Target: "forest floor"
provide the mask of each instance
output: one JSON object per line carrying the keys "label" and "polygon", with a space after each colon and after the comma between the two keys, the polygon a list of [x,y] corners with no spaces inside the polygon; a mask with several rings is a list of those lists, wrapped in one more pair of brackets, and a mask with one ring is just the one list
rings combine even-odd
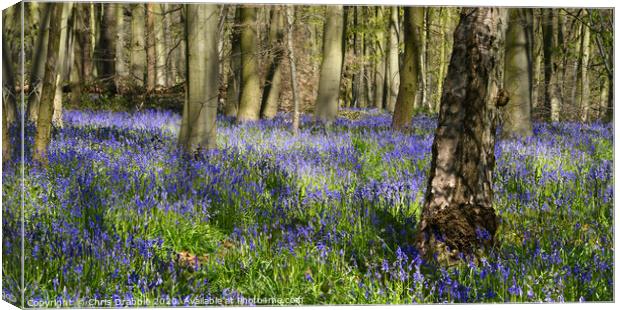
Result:
{"label": "forest floor", "polygon": [[[327,133],[312,129],[310,117],[303,116],[300,135],[291,136],[289,116],[279,115],[273,120],[241,125],[223,117],[218,120],[218,149],[189,159],[176,148],[179,114],[149,110],[134,113],[66,110],[63,128],[55,132],[50,147],[50,167],[40,168],[27,161],[25,179],[25,265],[26,299],[43,307],[53,301],[79,306],[98,301],[100,306],[128,304],[157,305],[203,305],[212,303],[295,304],[478,302],[543,302],[613,300],[613,128],[611,124],[535,123],[533,138],[499,141],[496,148],[495,205],[503,221],[497,235],[497,247],[479,261],[443,268],[420,260],[412,243],[425,192],[436,118],[419,116],[413,119],[413,129],[406,133],[390,131],[390,115],[376,112],[337,121]],[[3,295],[18,296],[20,247],[20,170],[6,164],[3,174]],[[32,128],[28,128],[26,145],[32,144]]]}

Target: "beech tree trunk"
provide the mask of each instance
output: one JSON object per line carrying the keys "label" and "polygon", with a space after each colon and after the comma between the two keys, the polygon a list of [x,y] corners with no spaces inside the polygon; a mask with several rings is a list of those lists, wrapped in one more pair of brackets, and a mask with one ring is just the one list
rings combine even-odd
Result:
{"label": "beech tree trunk", "polygon": [[446,56],[448,47],[449,33],[450,32],[445,29],[449,29],[450,17],[450,8],[445,7],[441,9],[441,16],[440,37],[442,41],[441,43],[439,60],[438,67],[437,81],[436,96],[433,105],[432,111],[434,112],[438,111],[440,105],[442,89],[443,89],[443,84],[446,65]]}
{"label": "beech tree trunk", "polygon": [[71,100],[74,105],[79,104],[84,87],[91,79],[92,69],[92,57],[91,53],[92,49],[92,45],[90,33],[90,14],[89,10],[90,6],[85,4],[75,4],[74,11],[74,41],[74,58],[73,65],[75,69],[74,72],[74,78],[72,78],[71,95]]}
{"label": "beech tree trunk", "polygon": [[432,96],[433,95],[432,88],[432,78],[434,74],[431,74],[432,66],[431,58],[432,54],[431,44],[435,44],[436,41],[433,41],[434,36],[433,31],[433,15],[436,8],[427,8],[425,24],[425,56],[424,71],[425,75],[421,77],[424,78],[425,87],[424,96],[425,100],[423,103],[428,111],[432,111],[435,105]]}
{"label": "beech tree trunk", "polygon": [[461,20],[455,31],[452,55],[442,95],[439,118],[432,149],[432,160],[425,202],[422,212],[417,243],[420,253],[430,259],[436,253],[438,261],[450,263],[458,258],[458,253],[473,254],[478,247],[491,244],[499,222],[493,207],[492,175],[495,164],[495,150],[496,106],[505,104],[507,100],[506,93],[502,90],[503,44],[507,13],[505,8],[463,8],[461,14]]}
{"label": "beech tree trunk", "polygon": [[3,83],[2,88],[2,156],[3,163],[11,159],[11,148],[9,132],[9,127],[13,121],[17,119],[16,112],[15,76],[12,67],[13,63],[10,51],[8,49],[8,45],[6,41],[6,34],[2,38],[2,79]]}
{"label": "beech tree trunk", "polygon": [[290,66],[291,88],[292,88],[293,102],[294,108],[292,122],[292,129],[293,135],[297,134],[299,130],[299,119],[300,115],[297,83],[296,74],[296,69],[295,56],[293,46],[293,38],[292,40],[294,21],[294,6],[290,5],[286,6],[287,30],[287,53]]}
{"label": "beech tree trunk", "polygon": [[326,19],[324,28],[323,43],[323,57],[320,70],[319,85],[317,99],[315,106],[315,118],[324,124],[330,124],[337,116],[339,104],[339,96],[341,77],[343,62],[343,42],[344,28],[343,5],[327,6],[326,13]]}
{"label": "beech tree trunk", "polygon": [[[533,58],[533,63],[532,67],[533,73],[533,83],[532,106],[533,110],[542,104],[542,100],[544,92],[544,80],[541,68],[543,68],[543,54],[541,28],[542,20],[538,17],[534,19],[533,30],[532,50]],[[537,14],[541,14],[541,11],[538,9],[531,9]]]}
{"label": "beech tree trunk", "polygon": [[167,87],[166,80],[167,72],[166,63],[167,51],[165,43],[164,26],[164,22],[163,7],[164,3],[156,3],[152,6],[153,10],[154,23],[155,53],[155,59],[156,57],[155,66],[156,66],[155,73],[156,71],[155,87],[159,89]]}
{"label": "beech tree trunk", "polygon": [[185,4],[186,56],[186,75],[186,96],[183,108],[183,114],[179,142],[188,152],[193,152],[216,147],[216,118],[218,102],[218,77],[219,61],[217,51],[218,15],[219,11],[217,5],[209,4]]}
{"label": "beech tree trunk", "polygon": [[159,3],[152,3],[146,2],[146,35],[145,39],[146,49],[146,60],[147,64],[146,71],[146,85],[147,93],[150,93],[154,91],[156,86],[156,58],[155,25],[155,19],[154,14],[155,6],[159,6]]}
{"label": "beech tree trunk", "polygon": [[[582,29],[580,49],[579,78],[578,76],[577,97],[578,103],[581,111],[582,121],[587,122],[590,116],[590,86],[588,74],[590,55],[590,29],[586,25],[582,25]],[[585,13],[587,16],[588,12],[586,9]]]}
{"label": "beech tree trunk", "polygon": [[139,87],[143,87],[145,84],[146,58],[145,37],[145,6],[141,3],[134,4],[131,4],[132,8],[131,33],[132,34],[131,41],[131,66],[130,64],[131,72],[131,76],[134,84]]}
{"label": "beech tree trunk", "polygon": [[114,79],[116,74],[115,67],[117,37],[116,20],[116,5],[107,3],[100,6],[103,6],[103,17],[100,23],[100,35],[95,58],[98,59],[98,76],[104,89],[103,90],[109,94],[116,94],[116,87]]}
{"label": "beech tree trunk", "polygon": [[72,53],[67,53],[73,49],[72,40],[73,42],[72,20],[71,16],[73,3],[67,3],[63,5],[61,21],[60,47],[58,54],[58,63],[56,66],[56,72],[57,76],[55,80],[55,90],[53,102],[53,111],[52,122],[54,126],[61,127],[63,126],[62,119],[62,105],[63,85],[67,77],[71,70],[71,60]]}
{"label": "beech tree trunk", "polygon": [[[172,26],[173,12],[171,12],[172,8],[172,4],[166,3],[162,3],[164,15],[162,19],[163,23],[163,33],[164,41],[163,48],[163,53],[165,76],[165,83],[166,87],[170,87],[174,85],[176,81],[177,71],[176,64],[174,60],[173,62],[174,53],[173,53],[176,49],[173,50],[174,45],[173,40]],[[218,56],[220,51],[219,44],[219,39],[218,42]],[[218,31],[218,37],[221,35]],[[220,71],[219,66],[217,71]],[[219,26],[219,19],[218,24]]]}
{"label": "beech tree trunk", "polygon": [[379,24],[379,30],[376,34],[376,42],[375,46],[376,48],[375,55],[378,57],[374,63],[375,67],[374,72],[375,72],[374,97],[374,107],[378,109],[382,109],[384,105],[384,91],[386,71],[385,61],[386,49],[385,35],[383,26],[384,12],[384,8],[381,6],[376,7],[376,12],[375,17]]}
{"label": "beech tree trunk", "polygon": [[68,4],[56,3],[50,3],[51,11],[49,30],[49,40],[43,85],[42,94],[39,107],[39,114],[36,129],[34,144],[35,152],[34,150],[33,159],[38,162],[46,165],[48,161],[47,156],[47,149],[51,138],[51,134],[53,107],[53,102],[56,89],[57,67],[59,63],[59,53],[63,6]]}
{"label": "beech tree trunk", "polygon": [[284,19],[283,8],[274,7],[271,12],[270,39],[270,47],[273,52],[272,58],[264,85],[261,109],[261,118],[270,119],[276,115],[280,98],[282,78],[282,74],[281,70],[284,53],[284,47],[283,43],[284,37]]}
{"label": "beech tree trunk", "polygon": [[354,6],[349,8],[353,17],[353,49],[354,59],[352,85],[352,100],[351,107],[362,108],[366,106],[364,92],[364,57],[363,53],[364,47],[364,35],[363,31],[360,31],[361,25],[359,24],[365,22],[361,8],[362,7]]}
{"label": "beech tree trunk", "polygon": [[[418,29],[417,33],[419,35],[417,39],[419,41],[417,52],[419,59],[419,65],[417,68],[420,86],[417,92],[417,99],[414,103],[414,109],[417,108],[422,107],[426,104],[428,99],[427,88],[428,90],[426,79],[428,75],[427,73],[428,55],[427,49],[428,39],[428,25],[429,21],[428,17],[431,13],[429,8],[423,8],[423,12],[421,17],[414,20]],[[401,84],[403,83],[404,73],[401,76]]]}
{"label": "beech tree trunk", "polygon": [[228,76],[227,83],[226,102],[224,110],[224,115],[231,117],[236,116],[238,111],[242,80],[241,79],[241,59],[240,38],[241,10],[238,6],[235,10],[235,16],[231,31],[231,42],[230,67],[230,73]]}
{"label": "beech tree trunk", "polygon": [[505,137],[518,136],[516,137],[528,136],[532,134],[531,110],[532,88],[532,80],[531,39],[528,35],[527,30],[532,28],[531,9],[510,9],[508,28],[506,34],[505,48],[504,83],[507,92],[510,98],[509,104],[505,107],[503,121],[502,136]]}
{"label": "beech tree trunk", "polygon": [[392,128],[399,130],[407,128],[411,123],[416,102],[416,93],[422,90],[418,90],[418,75],[422,60],[419,54],[421,31],[419,20],[423,20],[424,14],[424,8],[420,7],[405,7],[404,32],[405,49],[403,63],[400,74],[400,84],[396,103],[392,120]]}
{"label": "beech tree trunk", "polygon": [[28,97],[28,108],[27,117],[31,122],[36,123],[38,118],[40,101],[44,75],[45,75],[45,65],[47,57],[49,30],[49,24],[51,13],[51,6],[47,2],[43,4],[43,12],[39,29],[36,47],[34,49],[34,55],[32,62],[30,77],[30,93]]}
{"label": "beech tree trunk", "polygon": [[558,69],[560,66],[560,60],[557,54],[559,46],[558,41],[558,33],[557,16],[553,9],[543,9],[543,44],[544,66],[544,77],[545,93],[543,114],[545,119],[555,122],[559,121],[560,96],[559,81],[559,74]]}
{"label": "beech tree trunk", "polygon": [[390,30],[389,32],[388,45],[387,76],[387,89],[388,93],[386,97],[386,108],[389,112],[393,112],[397,98],[400,82],[399,67],[398,32],[399,34],[398,25],[398,7],[391,7]]}
{"label": "beech tree trunk", "polygon": [[254,121],[258,120],[261,106],[261,99],[260,78],[258,72],[257,34],[256,15],[257,11],[256,7],[249,5],[243,5],[241,8],[241,19],[242,25],[240,42],[241,52],[242,80],[242,84],[239,107],[237,115],[237,122],[241,123],[249,121]]}
{"label": "beech tree trunk", "polygon": [[115,35],[116,39],[115,66],[115,84],[117,89],[119,93],[123,93],[125,90],[125,84],[128,76],[128,72],[126,62],[127,57],[125,48],[127,43],[125,42],[128,40],[126,26],[125,28],[124,13],[124,4],[118,3],[115,4],[116,24],[116,31],[117,31]]}

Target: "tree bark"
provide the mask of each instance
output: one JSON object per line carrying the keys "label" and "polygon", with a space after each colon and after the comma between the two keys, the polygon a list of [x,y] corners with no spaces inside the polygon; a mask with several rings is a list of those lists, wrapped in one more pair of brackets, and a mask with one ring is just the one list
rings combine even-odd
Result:
{"label": "tree bark", "polygon": [[30,93],[28,97],[28,114],[27,116],[30,121],[36,124],[38,118],[40,101],[44,75],[45,73],[45,64],[47,57],[47,49],[49,33],[49,24],[51,13],[51,7],[47,2],[43,4],[43,12],[39,29],[36,47],[34,49],[34,55],[32,61],[29,85],[30,83]]}
{"label": "tree bark", "polygon": [[339,95],[343,61],[343,41],[344,31],[343,5],[337,5],[335,6],[329,6],[326,10],[326,20],[324,28],[323,41],[323,57],[320,70],[319,85],[317,99],[316,103],[315,118],[324,124],[329,124],[336,118],[339,105]]}
{"label": "tree bark", "polygon": [[60,45],[58,55],[58,63],[56,66],[56,72],[57,76],[55,80],[55,90],[53,102],[53,111],[52,122],[55,127],[63,127],[62,118],[62,106],[63,84],[71,70],[71,54],[66,52],[73,50],[72,40],[73,40],[72,36],[73,32],[72,29],[73,25],[71,16],[73,3],[65,3],[63,7],[61,19],[61,26]]}
{"label": "tree bark", "polygon": [[143,87],[145,84],[146,58],[145,37],[145,6],[141,3],[137,3],[135,4],[131,4],[132,8],[131,35],[132,33],[131,44],[131,76],[134,84],[139,87]]}
{"label": "tree bark", "polygon": [[124,4],[118,3],[114,5],[115,9],[116,19],[115,17],[117,31],[115,35],[116,36],[115,69],[115,86],[119,93],[123,93],[125,90],[125,84],[128,77],[128,72],[126,62],[127,57],[125,48],[127,43],[127,33],[125,25],[124,14]]}
{"label": "tree bark", "polygon": [[230,73],[228,77],[227,85],[226,102],[224,114],[230,117],[236,116],[238,112],[241,89],[242,78],[241,71],[241,49],[240,44],[241,36],[240,38],[241,28],[240,29],[241,21],[241,10],[239,6],[235,10],[235,17],[231,32],[231,44],[230,67]]}
{"label": "tree bark", "polygon": [[98,68],[99,64],[96,59],[98,46],[100,38],[100,22],[102,13],[101,10],[102,4],[98,3],[90,2],[90,27],[89,27],[92,46],[91,55],[93,55],[93,68],[92,74],[93,78],[99,77],[99,73]]}
{"label": "tree bark", "polygon": [[186,66],[187,77],[186,82],[186,98],[183,109],[183,115],[179,143],[189,152],[199,151],[216,147],[216,118],[218,102],[218,75],[219,61],[217,53],[218,6],[210,4],[185,4],[186,18],[185,32],[187,45],[186,50],[187,59]]}
{"label": "tree bark", "polygon": [[158,3],[152,3],[146,2],[146,36],[145,40],[146,48],[146,59],[147,63],[146,72],[147,76],[146,81],[146,85],[147,93],[150,93],[154,91],[156,86],[156,65],[157,61],[156,59],[155,24],[155,20],[154,13],[155,7],[159,5]]}
{"label": "tree bark", "polygon": [[281,90],[282,74],[281,70],[284,53],[284,48],[283,44],[284,36],[284,19],[283,8],[274,7],[271,12],[270,39],[270,47],[273,52],[271,63],[268,70],[263,92],[261,108],[261,118],[270,119],[276,115],[279,103]]}
{"label": "tree bark", "polygon": [[[533,84],[532,107],[533,110],[541,105],[541,99],[544,92],[544,79],[542,75],[542,69],[543,58],[541,34],[542,13],[541,16],[537,16],[537,18],[534,18],[534,24],[532,45],[533,63]],[[533,9],[535,13],[542,12],[538,9]]]}
{"label": "tree bark", "polygon": [[74,4],[74,50],[73,48],[74,56],[73,65],[75,69],[71,89],[71,100],[73,104],[77,106],[80,102],[85,84],[89,82],[92,78],[92,57],[91,53],[92,49],[92,45],[89,27],[90,27],[90,13],[89,11],[90,5],[86,4]]}
{"label": "tree bark", "polygon": [[597,118],[600,119],[604,119],[607,117],[608,99],[609,80],[607,78],[603,78],[601,82],[601,89],[600,96],[598,104],[598,109]]}
{"label": "tree bark", "polygon": [[6,40],[6,35],[2,35],[2,79],[3,83],[2,88],[2,144],[2,159],[3,163],[9,161],[11,157],[11,148],[9,130],[11,123],[17,119],[16,111],[15,77],[12,68],[12,58]]}
{"label": "tree bark", "polygon": [[[590,28],[586,25],[582,25],[582,31],[580,49],[579,77],[578,80],[578,95],[577,99],[582,114],[580,119],[584,122],[587,122],[590,117],[590,87],[588,74],[590,54]],[[587,9],[584,14],[588,14]]]}
{"label": "tree bark", "polygon": [[152,6],[153,10],[154,23],[155,43],[155,56],[156,60],[155,62],[156,70],[155,68],[156,75],[155,88],[164,88],[167,86],[166,81],[167,71],[166,64],[166,60],[167,52],[165,44],[164,25],[163,3],[156,3]]}
{"label": "tree bark", "polygon": [[98,71],[100,80],[104,91],[109,94],[116,94],[116,86],[114,82],[115,74],[116,76],[115,66],[117,38],[116,19],[116,8],[115,4],[101,4],[103,7],[103,17],[100,23],[100,35],[95,58],[98,59]]}
{"label": "tree bark", "polygon": [[258,72],[257,34],[256,15],[257,11],[256,7],[249,5],[243,5],[241,8],[241,36],[240,40],[241,54],[242,78],[242,84],[239,107],[237,115],[237,122],[240,123],[258,120],[261,106],[261,99],[260,78]]}
{"label": "tree bark", "polygon": [[417,244],[421,254],[429,259],[436,253],[438,261],[450,263],[458,258],[458,253],[473,254],[477,248],[492,244],[499,222],[493,207],[492,175],[495,163],[495,124],[496,106],[506,103],[505,93],[502,89],[501,70],[503,66],[503,40],[506,24],[506,8],[464,8],[461,13],[461,20],[455,31],[452,55],[442,95],[439,118],[432,149],[432,158],[426,197],[421,216]]}
{"label": "tree bark", "polygon": [[[163,11],[162,21],[163,35],[164,39],[163,42],[163,55],[165,75],[165,84],[167,88],[174,85],[176,81],[177,70],[175,62],[171,60],[173,56],[173,51],[174,45],[173,40],[172,25],[171,21],[173,12],[170,11],[172,4],[166,3],[162,3]],[[219,46],[219,39],[218,42],[218,56],[220,51]],[[219,31],[217,36],[219,37]],[[219,26],[219,19],[218,24]],[[219,65],[218,70],[219,72]]]}
{"label": "tree bark", "polygon": [[558,82],[559,76],[558,70],[559,66],[559,59],[557,55],[558,45],[558,41],[557,16],[553,9],[543,9],[543,16],[544,22],[542,27],[543,29],[543,43],[544,65],[545,97],[544,101],[543,114],[545,119],[555,122],[559,121],[560,91]]}
{"label": "tree bark", "polygon": [[433,35],[432,26],[433,16],[435,8],[427,8],[425,26],[426,26],[425,31],[425,61],[423,66],[424,68],[424,94],[423,98],[425,99],[423,103],[428,111],[433,111],[434,103],[432,99],[432,74],[430,74],[431,62],[431,47]]}
{"label": "tree bark", "polygon": [[55,93],[57,73],[57,67],[59,63],[59,57],[60,40],[62,21],[62,13],[64,4],[58,3],[50,3],[51,8],[51,12],[49,30],[49,40],[41,100],[40,99],[39,114],[36,129],[34,144],[35,151],[32,158],[37,162],[46,165],[48,161],[47,154],[47,150],[51,137],[52,118],[53,110],[53,102]]}
{"label": "tree bark", "polygon": [[388,91],[386,103],[386,108],[389,112],[393,112],[397,98],[400,83],[399,66],[399,52],[398,47],[399,43],[398,36],[399,31],[398,28],[398,7],[391,7],[390,30],[388,40],[388,49],[387,72],[388,86],[386,91]]}
{"label": "tree bark", "polygon": [[[427,50],[428,38],[428,27],[429,19],[428,17],[431,13],[428,7],[423,9],[424,11],[420,17],[415,19],[414,21],[417,25],[419,37],[416,39],[419,41],[417,52],[419,59],[419,65],[417,68],[418,79],[420,86],[418,91],[416,92],[417,98],[414,102],[414,109],[417,108],[422,107],[428,102],[427,85],[426,79],[427,77],[427,72],[428,54]],[[401,84],[403,83],[404,77],[402,72],[401,77]]]}
{"label": "tree bark", "polygon": [[505,107],[503,120],[502,137],[517,137],[530,136],[532,133],[531,110],[532,86],[531,53],[531,42],[526,29],[531,29],[531,13],[530,9],[509,9],[509,20],[505,43],[504,83],[507,92],[510,98],[509,104]]}
{"label": "tree bark", "polygon": [[295,58],[293,46],[293,38],[292,40],[294,21],[294,6],[289,5],[286,7],[287,27],[287,53],[290,66],[291,82],[294,109],[293,113],[292,122],[292,131],[293,135],[297,135],[299,128],[299,120],[300,116],[297,83]]}
{"label": "tree bark", "polygon": [[439,109],[444,78],[446,65],[447,60],[446,57],[448,46],[449,35],[447,29],[449,29],[450,15],[450,8],[445,7],[441,9],[441,21],[440,30],[441,32],[440,37],[442,41],[440,49],[440,54],[438,66],[436,97],[437,98],[434,103],[432,111],[435,112]]}
{"label": "tree bark", "polygon": [[375,82],[374,86],[375,90],[374,95],[374,107],[378,109],[382,109],[384,105],[384,91],[386,71],[385,61],[386,49],[384,22],[384,7],[378,6],[376,9],[376,19],[378,22],[378,30],[376,34],[376,47],[375,56],[377,56],[375,63]]}
{"label": "tree bark", "polygon": [[364,74],[363,69],[364,68],[363,61],[363,32],[359,30],[361,29],[359,20],[362,19],[363,23],[363,17],[360,17],[360,7],[356,6],[352,6],[348,8],[353,16],[353,54],[354,60],[352,66],[353,73],[352,82],[352,101],[351,106],[358,108],[363,107],[363,78]]}
{"label": "tree bark", "polygon": [[405,7],[404,32],[405,49],[403,63],[400,74],[400,83],[398,95],[392,120],[392,128],[398,130],[402,130],[409,127],[411,123],[415,106],[416,95],[419,91],[418,86],[419,69],[421,65],[421,60],[419,51],[421,34],[421,29],[419,21],[424,19],[424,8],[420,7]]}

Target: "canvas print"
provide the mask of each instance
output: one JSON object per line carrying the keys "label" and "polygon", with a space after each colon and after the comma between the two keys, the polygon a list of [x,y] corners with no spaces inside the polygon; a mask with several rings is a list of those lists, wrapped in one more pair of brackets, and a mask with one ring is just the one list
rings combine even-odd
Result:
{"label": "canvas print", "polygon": [[120,2],[57,2],[23,1],[2,10],[2,300],[21,308],[175,307],[376,304],[614,302],[613,51],[613,8],[513,7],[383,5]]}

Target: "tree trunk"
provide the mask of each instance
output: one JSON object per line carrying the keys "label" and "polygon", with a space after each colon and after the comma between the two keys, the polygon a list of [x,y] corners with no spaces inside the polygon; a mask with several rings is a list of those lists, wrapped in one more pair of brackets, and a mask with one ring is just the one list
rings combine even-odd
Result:
{"label": "tree trunk", "polygon": [[432,158],[426,197],[422,212],[417,244],[421,254],[430,259],[435,253],[440,262],[450,262],[458,258],[458,253],[471,254],[480,246],[492,244],[499,222],[493,207],[492,175],[495,163],[495,124],[496,106],[506,103],[505,93],[502,89],[503,43],[506,21],[506,8],[464,8],[454,36],[453,51],[442,95],[439,119],[432,148]]}
{"label": "tree trunk", "polygon": [[30,85],[30,93],[28,97],[28,119],[32,122],[36,124],[38,118],[40,101],[44,75],[45,73],[45,64],[47,57],[47,51],[49,32],[49,24],[52,6],[47,3],[43,4],[43,12],[39,29],[36,47],[34,49],[34,56],[32,60],[32,64],[29,83]]}
{"label": "tree trunk", "polygon": [[116,26],[116,4],[101,4],[103,7],[103,17],[100,24],[100,34],[98,47],[96,51],[96,59],[98,59],[98,68],[99,78],[105,92],[109,94],[116,94],[116,88],[114,80],[116,74],[115,69],[117,31]]}
{"label": "tree trunk", "polygon": [[378,109],[382,109],[384,105],[384,92],[386,69],[385,63],[386,47],[384,28],[383,26],[384,14],[384,9],[381,5],[376,8],[376,18],[379,24],[377,28],[379,29],[376,34],[376,49],[375,53],[376,59],[375,64],[375,78],[374,107]]}
{"label": "tree trunk", "polygon": [[424,90],[423,103],[428,111],[432,111],[434,104],[432,100],[432,84],[432,75],[430,74],[431,62],[431,51],[430,44],[432,44],[433,33],[432,30],[432,21],[434,8],[428,8],[426,9],[425,38],[425,54],[425,61],[423,66],[424,70],[423,73],[424,83]]}
{"label": "tree trunk", "polygon": [[71,101],[76,106],[80,103],[84,86],[91,80],[92,68],[92,56],[91,58],[92,45],[89,27],[90,27],[90,14],[89,10],[90,6],[86,4],[74,4],[74,38],[75,42],[73,51],[74,55],[73,65],[75,69],[71,71],[75,73],[72,79],[71,94]]}
{"label": "tree trunk", "polygon": [[258,72],[257,34],[256,15],[257,11],[256,7],[249,5],[243,5],[241,8],[241,36],[240,40],[241,50],[242,84],[239,107],[237,115],[237,122],[241,123],[249,121],[255,121],[259,119],[261,103],[261,99],[260,78]]}
{"label": "tree trunk", "polygon": [[[580,119],[584,122],[588,122],[590,111],[590,89],[588,73],[590,53],[590,29],[586,25],[582,25],[582,30],[580,50],[579,79],[578,77],[578,103],[582,114]],[[588,14],[587,9],[584,14]]]}
{"label": "tree trunk", "polygon": [[146,58],[145,37],[145,6],[141,3],[137,3],[135,4],[131,4],[132,8],[131,33],[132,33],[131,44],[131,76],[134,84],[139,87],[143,87],[145,84]]}
{"label": "tree trunk", "polygon": [[[165,80],[165,85],[169,87],[174,85],[176,81],[177,70],[176,65],[174,61],[172,61],[173,53],[173,47],[174,47],[172,35],[172,26],[171,21],[173,12],[169,12],[172,4],[166,3],[162,3],[164,15],[162,18],[163,26],[162,24],[164,38],[163,43],[164,41],[163,47],[164,54],[163,56],[164,60]],[[218,56],[220,51],[219,46],[219,39],[218,42]],[[217,36],[219,37],[220,33],[218,32]],[[218,72],[220,71],[218,64]],[[219,18],[218,20],[218,27],[219,25]]]}
{"label": "tree trunk", "polygon": [[216,118],[218,102],[218,75],[219,61],[217,53],[218,5],[206,4],[185,4],[185,19],[187,67],[186,92],[179,143],[189,152],[199,151],[216,147]]}
{"label": "tree trunk", "polygon": [[603,78],[605,79],[601,79],[601,89],[600,96],[598,104],[598,109],[597,118],[602,120],[606,118],[607,116],[607,111],[609,82],[607,78]]}
{"label": "tree trunk", "polygon": [[56,66],[55,90],[53,102],[53,111],[52,122],[54,126],[61,127],[63,126],[62,119],[62,100],[63,90],[62,90],[64,82],[68,74],[71,70],[71,54],[67,53],[73,49],[72,40],[73,40],[72,35],[73,34],[72,27],[72,18],[70,17],[72,10],[73,3],[67,3],[63,5],[61,21],[60,47],[58,54],[58,63]]}
{"label": "tree trunk", "polygon": [[145,41],[146,47],[147,75],[146,82],[147,93],[150,93],[154,91],[156,86],[156,62],[157,64],[156,55],[155,28],[155,18],[154,13],[155,7],[159,6],[159,3],[152,3],[146,2],[146,36]]}
{"label": "tree trunk", "polygon": [[388,87],[386,91],[388,91],[386,98],[386,108],[389,112],[393,112],[397,98],[400,83],[399,66],[399,52],[398,47],[399,43],[398,36],[399,31],[398,28],[398,7],[391,7],[390,30],[388,40],[388,48],[387,73],[387,83]]}
{"label": "tree trunk", "polygon": [[[541,33],[542,13],[541,16],[537,16],[537,18],[534,18],[534,24],[532,46],[533,52],[533,86],[532,105],[532,109],[534,109],[540,105],[542,96],[544,93],[544,82],[541,71],[543,60]],[[531,9],[536,11],[534,12],[540,12],[540,9]]]}
{"label": "tree trunk", "polygon": [[530,28],[532,19],[526,15],[531,14],[531,9],[509,9],[509,17],[508,28],[506,33],[505,50],[504,79],[505,88],[509,96],[510,101],[503,111],[504,121],[502,132],[503,137],[519,136],[520,137],[532,135],[531,110],[532,86],[532,76],[530,51],[531,42],[528,37],[526,29]]}
{"label": "tree trunk", "polygon": [[89,28],[90,32],[89,34],[91,39],[92,45],[91,55],[93,55],[93,59],[92,74],[93,78],[98,77],[99,75],[98,66],[99,64],[96,58],[98,46],[100,38],[100,31],[101,11],[102,3],[97,3],[91,2],[90,7],[90,26]]}
{"label": "tree trunk", "polygon": [[115,84],[117,89],[119,93],[123,93],[126,87],[123,85],[126,81],[128,76],[126,61],[125,49],[127,38],[125,26],[124,15],[124,4],[119,3],[114,5],[115,6],[116,22],[116,27],[117,31],[115,35],[116,35],[115,70]]}
{"label": "tree trunk", "polygon": [[543,19],[545,20],[542,27],[543,29],[543,43],[544,65],[545,95],[543,114],[545,119],[555,122],[559,121],[560,91],[558,81],[559,76],[557,70],[559,67],[559,60],[557,54],[558,45],[557,16],[553,9],[543,9],[544,13]]}
{"label": "tree trunk", "polygon": [[352,85],[352,102],[351,106],[358,108],[363,107],[363,80],[364,76],[363,53],[363,33],[360,29],[360,18],[364,23],[363,17],[360,16],[360,7],[356,6],[349,7],[353,16],[353,53],[354,57]]}
{"label": "tree trunk", "polygon": [[411,123],[416,102],[416,93],[418,93],[418,85],[419,69],[421,65],[421,60],[419,51],[421,35],[421,29],[419,21],[424,19],[424,8],[420,7],[405,7],[404,34],[405,49],[403,63],[400,74],[401,79],[399,88],[398,95],[392,120],[392,128],[398,130],[402,130],[409,127]]}
{"label": "tree trunk", "polygon": [[[364,70],[362,75],[363,79],[363,99],[362,106],[365,108],[369,108],[371,104],[374,94],[374,89],[373,85],[375,84],[374,79],[375,74],[374,69],[371,53],[374,47],[371,34],[367,31],[365,29],[363,39],[363,70]],[[370,20],[374,14],[371,7],[362,7],[363,17],[366,20]]]}
{"label": "tree trunk", "polygon": [[329,125],[337,116],[339,104],[339,96],[341,77],[343,62],[343,41],[344,31],[343,5],[327,6],[323,38],[323,57],[320,70],[319,84],[315,114],[316,119],[324,124]]}
{"label": "tree trunk", "polygon": [[439,108],[443,86],[446,65],[447,61],[446,57],[448,46],[449,35],[447,29],[449,29],[450,15],[450,8],[445,7],[442,8],[441,21],[440,29],[441,33],[440,37],[442,41],[441,43],[438,69],[437,82],[437,87],[436,91],[437,93],[435,102],[434,102],[432,111],[437,112]]}
{"label": "tree trunk", "polygon": [[[184,82],[185,78],[185,39],[178,40],[178,45],[175,49],[172,56],[174,60],[176,69],[176,75],[174,80],[176,84]],[[179,10],[178,12],[174,13],[173,25],[178,25],[182,24],[183,18],[183,10]],[[221,39],[218,39],[219,43],[224,41]],[[182,4],[177,4],[178,7],[182,7]],[[223,37],[223,31],[222,34],[221,38]],[[220,69],[222,66],[220,64]]]}
{"label": "tree trunk", "polygon": [[2,83],[3,81],[2,90],[2,137],[2,159],[3,163],[11,159],[11,148],[9,130],[11,123],[17,119],[16,111],[15,77],[12,68],[13,63],[6,39],[6,35],[2,35]]}
{"label": "tree trunk", "polygon": [[299,128],[299,120],[300,116],[297,83],[295,58],[293,46],[293,38],[292,40],[294,21],[294,6],[290,5],[286,6],[287,28],[287,50],[288,58],[290,66],[291,82],[293,101],[294,108],[292,122],[292,129],[293,135],[297,135]]}
{"label": "tree trunk", "polygon": [[46,165],[48,161],[47,156],[47,150],[51,137],[51,131],[54,95],[56,90],[57,67],[59,63],[59,54],[63,6],[68,4],[54,3],[50,3],[51,12],[49,30],[49,40],[42,92],[39,109],[39,114],[36,129],[34,144],[35,151],[33,155],[33,159],[38,162]]}
{"label": "tree trunk", "polygon": [[231,44],[230,67],[230,72],[227,83],[227,96],[224,114],[229,117],[236,116],[238,112],[241,89],[241,50],[240,43],[241,39],[240,35],[241,31],[240,24],[241,26],[241,10],[239,6],[235,10],[235,17],[231,32]]}
{"label": "tree trunk", "polygon": [[568,40],[569,36],[566,30],[565,12],[562,10],[557,10],[557,42],[557,46],[560,48],[554,53],[558,59],[557,63],[558,65],[556,71],[558,75],[557,81],[559,92],[559,102],[560,104],[557,109],[558,119],[559,121],[559,114],[563,106],[570,102],[571,98],[566,95],[567,91],[567,86],[569,78],[567,77],[568,59]]}
{"label": "tree trunk", "polygon": [[155,88],[159,89],[166,87],[166,77],[167,73],[166,68],[166,59],[167,53],[165,44],[164,25],[164,18],[162,6],[165,4],[161,3],[155,3],[152,7],[153,10],[154,26],[155,60],[155,72],[156,76],[155,83]]}
{"label": "tree trunk", "polygon": [[[419,36],[417,39],[419,43],[418,46],[417,53],[419,65],[417,68],[418,80],[420,85],[419,89],[416,93],[417,96],[414,102],[414,109],[422,107],[426,104],[428,99],[426,78],[427,76],[427,46],[428,24],[429,20],[427,16],[431,14],[429,7],[423,8],[423,12],[420,17],[413,20],[416,24],[418,30],[417,32]],[[401,84],[404,83],[404,73],[401,73]]]}
{"label": "tree trunk", "polygon": [[261,111],[261,118],[270,119],[276,115],[278,108],[280,98],[282,75],[281,69],[282,65],[284,50],[283,42],[284,36],[284,19],[283,8],[274,7],[271,12],[270,39],[270,47],[273,52],[271,63],[268,70],[263,92]]}

